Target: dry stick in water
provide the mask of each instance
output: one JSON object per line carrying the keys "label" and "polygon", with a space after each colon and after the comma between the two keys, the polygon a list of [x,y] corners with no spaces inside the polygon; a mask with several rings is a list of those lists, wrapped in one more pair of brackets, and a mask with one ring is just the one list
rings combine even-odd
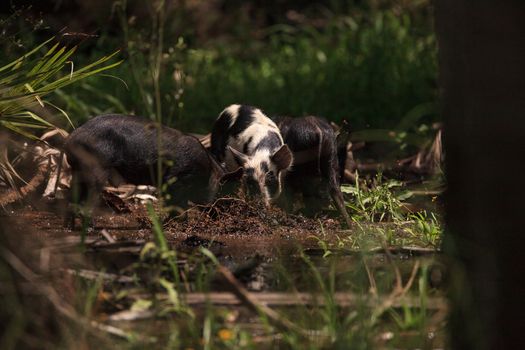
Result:
{"label": "dry stick in water", "polygon": [[107,325],[94,321],[90,321],[84,317],[78,314],[70,304],[67,304],[54,288],[50,285],[42,281],[41,277],[34,272],[27,266],[12,252],[4,248],[0,252],[6,262],[26,280],[43,296],[47,299],[57,312],[75,323],[85,326],[88,331],[95,336],[100,337],[100,335],[94,330],[100,330],[112,335],[124,338],[129,340],[129,334],[123,330],[116,327]]}
{"label": "dry stick in water", "polygon": [[305,338],[310,336],[309,332],[286,318],[280,315],[275,311],[267,306],[258,302],[242,285],[235,277],[232,272],[223,266],[219,265],[217,268],[218,272],[223,276],[224,280],[228,283],[236,297],[241,301],[249,308],[254,311],[264,315],[269,321],[282,328],[285,328],[296,332]]}
{"label": "dry stick in water", "polygon": [[384,243],[383,241],[383,249],[386,255],[388,262],[391,264],[395,274],[396,285],[392,294],[397,293],[395,294],[400,293],[403,289],[402,279],[400,271],[398,267],[394,262],[392,254],[388,248],[385,241]]}
{"label": "dry stick in water", "polygon": [[115,243],[116,241],[109,233],[106,229],[102,229],[100,232],[106,240],[110,243]]}
{"label": "dry stick in water", "polygon": [[416,261],[414,265],[409,279],[403,288],[402,283],[398,278],[398,273],[399,269],[395,265],[396,273],[396,286],[389,296],[384,299],[384,300],[373,313],[371,318],[374,323],[386,310],[393,306],[396,300],[404,296],[408,291],[411,287],[414,281],[420,266],[420,261]]}
{"label": "dry stick in water", "polygon": [[373,276],[366,260],[366,257],[363,257],[363,262],[365,269],[367,273],[368,278],[370,285],[370,293],[375,297],[379,296],[378,295],[376,282],[374,277]]}

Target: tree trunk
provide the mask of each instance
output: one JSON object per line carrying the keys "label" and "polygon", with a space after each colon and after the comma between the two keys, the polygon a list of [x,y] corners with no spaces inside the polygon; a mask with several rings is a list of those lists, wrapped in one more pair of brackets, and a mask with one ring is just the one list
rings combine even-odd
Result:
{"label": "tree trunk", "polygon": [[525,288],[522,279],[525,274],[524,250],[525,246],[525,224],[521,216],[525,214],[525,192],[523,166],[525,162],[525,1],[495,0],[435,0],[436,31],[438,35],[444,130],[444,143],[448,189],[446,195],[446,229],[444,249],[451,258],[451,292],[452,310],[450,320],[451,347],[455,349],[509,349],[521,346],[525,335],[523,327]]}

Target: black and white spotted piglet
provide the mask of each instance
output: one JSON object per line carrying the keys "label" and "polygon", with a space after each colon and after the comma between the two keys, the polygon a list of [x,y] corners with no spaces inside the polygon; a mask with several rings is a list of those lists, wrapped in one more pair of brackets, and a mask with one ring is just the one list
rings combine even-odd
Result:
{"label": "black and white spotted piglet", "polygon": [[292,152],[284,142],[279,130],[275,123],[264,114],[260,109],[250,106],[234,104],[223,110],[214,124],[211,137],[211,153],[221,162],[225,163],[227,169],[235,169],[240,165],[244,168],[243,187],[249,195],[260,194],[267,206],[281,194],[283,179],[287,170],[291,167],[293,160]]}

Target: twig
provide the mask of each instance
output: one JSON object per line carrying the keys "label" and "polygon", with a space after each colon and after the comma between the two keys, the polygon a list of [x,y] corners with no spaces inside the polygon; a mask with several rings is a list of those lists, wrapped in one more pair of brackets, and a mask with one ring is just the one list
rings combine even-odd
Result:
{"label": "twig", "polygon": [[[396,286],[390,294],[376,309],[372,314],[371,320],[372,324],[382,315],[385,311],[393,306],[395,302],[405,295],[411,287],[416,275],[419,268],[419,261],[415,262],[411,275],[407,284],[403,287],[401,282],[398,278],[396,273]],[[396,271],[399,271],[396,266]],[[398,284],[401,283],[401,286]]]}
{"label": "twig", "polygon": [[78,319],[78,316],[74,310],[70,305],[64,303],[63,301],[56,291],[50,286],[41,282],[39,276],[37,275],[29,268],[15,255],[10,251],[2,247],[2,254],[4,258],[14,270],[18,272],[23,278],[29,282],[46,297],[59,313],[71,319]]}
{"label": "twig", "polygon": [[[442,252],[438,249],[434,248],[429,248],[414,246],[402,246],[400,247],[390,247],[386,248],[390,253],[401,253],[419,255],[424,255],[439,254]],[[384,252],[386,247],[377,247],[366,250],[370,253],[377,253]]]}
{"label": "twig", "polygon": [[217,268],[218,272],[223,276],[225,281],[228,283],[236,297],[245,305],[252,310],[261,314],[262,314],[271,322],[282,328],[290,329],[304,337],[309,337],[309,332],[286,318],[280,315],[275,311],[267,306],[258,302],[241,284],[227,268],[219,265]]}
{"label": "twig", "polygon": [[41,185],[44,180],[50,168],[50,162],[46,162],[39,165],[35,174],[31,180],[24,186],[20,188],[15,187],[15,188],[8,191],[1,196],[0,197],[0,207],[3,207],[16,201],[24,199],[27,195],[35,191]]}
{"label": "twig", "polygon": [[79,270],[67,269],[63,269],[63,271],[74,276],[78,276],[87,280],[97,280],[101,279],[107,282],[131,283],[134,283],[134,278],[127,276],[121,276],[114,274],[95,271],[81,269]]}
{"label": "twig", "polygon": [[100,232],[109,243],[115,243],[116,241],[108,232],[106,229],[102,229],[101,232]]}
{"label": "twig", "polygon": [[388,261],[392,267],[395,273],[396,285],[393,293],[401,291],[403,288],[402,279],[400,271],[397,265],[393,262],[393,257],[386,244],[383,240],[382,245],[384,251]]}
{"label": "twig", "polygon": [[413,284],[414,281],[420,266],[420,260],[416,260],[413,267],[411,274],[407,283],[403,289],[401,294],[403,295],[407,293],[410,289]]}
{"label": "twig", "polygon": [[126,339],[126,340],[130,340],[131,336],[130,334],[123,330],[114,326],[103,324],[95,321],[91,321],[90,323],[91,327],[105,332],[114,336],[115,336]]}
{"label": "twig", "polygon": [[366,257],[363,257],[363,262],[366,270],[370,285],[370,292],[373,296],[377,297],[378,293],[377,292],[377,287],[375,279],[373,276],[366,260]]}
{"label": "twig", "polygon": [[104,325],[95,321],[90,321],[86,318],[78,314],[71,305],[65,303],[56,290],[48,284],[43,282],[41,278],[28,267],[14,254],[10,251],[2,247],[1,253],[6,262],[26,280],[31,284],[32,288],[40,292],[40,295],[44,296],[57,311],[57,312],[73,322],[86,327],[89,332],[98,337],[101,337],[94,329],[102,330],[116,336],[122,337],[128,340],[130,339],[130,335],[123,330],[116,327]]}
{"label": "twig", "polygon": [[155,317],[157,315],[151,310],[125,310],[110,315],[109,318],[110,321],[133,321],[146,319]]}

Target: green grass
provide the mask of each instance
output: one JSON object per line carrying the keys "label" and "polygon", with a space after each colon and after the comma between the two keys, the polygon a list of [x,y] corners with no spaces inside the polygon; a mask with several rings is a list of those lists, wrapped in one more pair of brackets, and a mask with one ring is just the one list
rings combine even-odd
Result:
{"label": "green grass", "polygon": [[[279,314],[294,324],[294,328],[284,328],[271,322],[264,314],[252,313],[248,315],[240,308],[208,305],[193,307],[181,304],[181,299],[171,300],[176,288],[171,281],[164,280],[164,284],[171,285],[167,291],[159,288],[158,292],[164,292],[169,296],[167,300],[160,301],[155,298],[135,300],[130,306],[130,310],[147,309],[155,313],[162,327],[155,330],[143,329],[141,321],[135,321],[128,333],[136,335],[123,343],[119,342],[120,346],[133,347],[143,343],[147,339],[148,346],[163,347],[174,342],[184,347],[196,347],[228,349],[271,347],[282,347],[292,349],[354,348],[365,349],[377,346],[379,337],[386,333],[391,335],[387,344],[402,346],[409,344],[422,347],[430,330],[438,331],[443,324],[435,324],[432,318],[436,312],[426,308],[428,298],[437,292],[428,286],[428,267],[432,260],[413,266],[394,260],[378,266],[372,265],[373,256],[364,255],[350,264],[340,257],[331,256],[326,258],[312,257],[302,253],[297,261],[301,266],[301,283],[297,283],[298,276],[289,272],[288,267],[276,261],[273,268],[280,270],[281,278],[293,281],[284,291],[292,293],[299,291],[319,295],[324,304],[300,305],[275,309]],[[356,293],[357,298],[352,307],[341,307],[335,300],[336,292]],[[405,288],[413,278],[414,284],[403,292],[395,294],[396,275],[401,272],[401,286]],[[404,302],[406,296],[419,301],[420,307],[414,307]],[[208,261],[203,259],[202,264],[217,265]],[[214,256],[208,252],[206,256],[215,260]],[[414,277],[408,276],[411,268]],[[171,334],[179,335],[176,340]],[[148,287],[138,284],[139,288]],[[118,323],[112,324],[120,328]]]}
{"label": "green grass", "polygon": [[[187,256],[178,255],[167,245],[164,232],[150,206],[149,214],[153,224],[154,242],[147,243],[141,255],[140,269],[149,271],[149,278],[140,280],[136,287],[151,290],[151,298],[134,300],[129,309],[146,308],[162,318],[162,328],[152,334],[141,332],[139,322],[130,334],[141,334],[141,339],[130,338],[125,345],[133,347],[149,339],[147,344],[162,347],[169,343],[184,347],[200,347],[212,349],[253,349],[263,347],[279,347],[293,349],[353,348],[365,349],[383,345],[397,347],[423,347],[444,341],[444,321],[436,310],[428,307],[429,300],[443,293],[428,285],[430,267],[440,263],[434,258],[413,258],[408,261],[388,253],[383,253],[382,262],[378,263],[378,254],[368,253],[370,249],[390,247],[422,246],[438,247],[442,230],[437,214],[425,212],[410,214],[402,214],[400,197],[407,197],[406,189],[401,183],[383,180],[379,175],[368,188],[353,191],[354,198],[348,200],[362,203],[353,207],[360,208],[358,215],[354,215],[357,225],[352,231],[343,232],[336,243],[325,241],[323,235],[316,237],[325,254],[311,255],[300,249],[294,256],[278,257],[266,268],[272,279],[270,290],[290,293],[305,292],[320,295],[321,304],[276,308],[280,316],[292,323],[293,327],[275,323],[263,312],[245,316],[240,308],[214,306],[210,304],[199,307],[184,305],[184,293],[217,291],[217,275],[214,270],[223,261],[206,248],[202,248]],[[354,294],[356,298],[352,307],[343,307],[336,302],[336,295],[341,292]],[[160,301],[154,294],[161,292],[168,296]],[[417,301],[419,306],[411,305],[408,300]],[[179,335],[175,339],[167,334]],[[428,338],[438,335],[441,339]],[[388,215],[380,215],[382,210]],[[374,223],[370,218],[377,218]]]}
{"label": "green grass", "polygon": [[[439,249],[441,245],[443,229],[437,207],[434,212],[423,209],[417,212],[410,212],[405,203],[414,197],[414,193],[400,181],[391,179],[385,180],[380,172],[372,179],[362,180],[357,173],[355,185],[345,184],[341,188],[346,197],[346,204],[349,214],[355,225],[349,235],[338,235],[337,243],[328,244],[325,240],[318,238],[319,247],[324,250],[327,257],[335,249],[368,250],[386,247],[405,247],[412,246]],[[430,197],[426,202],[431,203]]]}
{"label": "green grass", "polygon": [[411,25],[409,17],[398,17],[387,11],[377,13],[366,19],[343,18],[337,19],[321,31],[310,27],[295,28],[282,26],[270,29],[269,39],[253,57],[237,57],[229,52],[218,50],[189,50],[189,64],[185,67],[189,80],[185,87],[184,110],[189,117],[194,117],[213,119],[221,107],[233,102],[242,102],[260,106],[270,114],[299,116],[307,114],[321,115],[338,122],[346,117],[354,127],[391,127],[415,106],[435,100],[435,91],[431,84],[435,76],[435,44],[433,36],[420,36],[410,30]]}
{"label": "green grass", "polygon": [[352,211],[352,217],[354,221],[380,222],[389,221],[397,221],[402,220],[402,200],[411,196],[410,192],[403,189],[402,182],[395,180],[383,180],[381,172],[371,181],[365,181],[361,183],[358,173],[356,176],[356,181],[354,185],[343,185],[341,188],[342,192],[351,195],[352,199],[347,201],[347,207]]}
{"label": "green grass", "polygon": [[118,66],[121,62],[113,62],[117,52],[97,58],[83,65],[75,66],[72,60],[78,46],[67,46],[57,42],[55,38],[51,38],[28,50],[18,58],[0,64],[0,132],[4,135],[0,152],[0,181],[6,184],[13,190],[17,191],[26,182],[19,174],[12,162],[21,152],[16,146],[16,137],[8,136],[17,134],[31,140],[37,140],[43,132],[56,127],[55,119],[60,119],[62,123],[72,127],[72,122],[67,112],[50,102],[49,95],[57,91],[80,81]]}
{"label": "green grass", "polygon": [[[207,132],[220,111],[230,103],[244,103],[259,106],[269,114],[299,116],[313,113],[337,122],[347,118],[354,129],[373,128],[391,129],[397,127],[402,120],[409,119],[408,128],[416,123],[412,119],[436,120],[436,111],[433,105],[436,99],[436,42],[429,23],[424,28],[408,15],[397,15],[393,10],[385,9],[363,15],[347,16],[331,16],[323,28],[315,28],[309,25],[289,26],[283,24],[265,28],[263,38],[224,45],[197,46],[179,34],[170,32],[170,28],[157,17],[152,18],[151,27],[141,28],[131,26],[123,19],[121,23],[123,37],[103,37],[96,45],[124,42],[127,46],[125,63],[111,73],[117,78],[99,77],[65,92],[56,98],[56,103],[62,105],[79,124],[91,115],[107,112],[132,113],[156,119],[186,131]],[[164,33],[164,41],[160,42],[159,33]]]}

